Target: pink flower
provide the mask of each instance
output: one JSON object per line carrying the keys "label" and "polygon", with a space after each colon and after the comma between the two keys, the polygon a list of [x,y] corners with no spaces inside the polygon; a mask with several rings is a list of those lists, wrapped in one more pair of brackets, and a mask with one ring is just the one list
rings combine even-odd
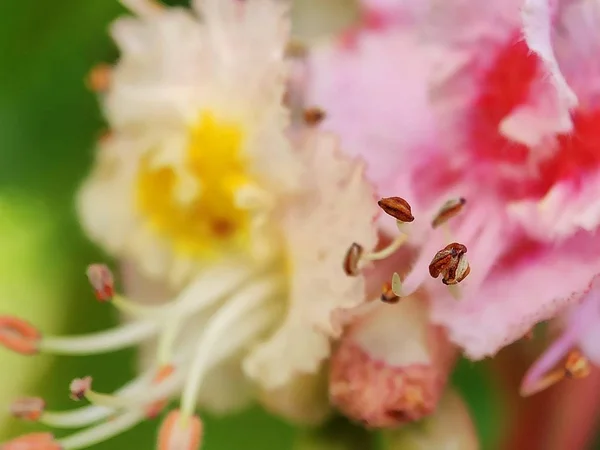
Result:
{"label": "pink flower", "polygon": [[[418,26],[363,31],[351,48],[334,45],[314,55],[312,101],[325,108],[329,116],[324,125],[340,133],[352,152],[363,155],[369,162],[368,173],[384,195],[401,195],[411,203],[416,220],[407,231],[411,241],[421,252],[401,282],[405,296],[424,285],[431,295],[431,321],[448,329],[449,337],[472,359],[482,359],[524,336],[535,324],[552,318],[580,300],[580,294],[600,270],[600,203],[596,198],[600,182],[600,95],[599,32],[600,4],[583,0],[560,0],[545,12],[538,2],[527,2],[528,11],[521,0],[493,2],[482,0],[431,0],[430,13]],[[471,272],[460,285],[460,301],[455,301],[439,280],[431,280],[426,269],[436,252],[452,241],[466,245]],[[445,201],[461,197],[467,199],[464,209],[444,226],[432,231],[431,221]]]}

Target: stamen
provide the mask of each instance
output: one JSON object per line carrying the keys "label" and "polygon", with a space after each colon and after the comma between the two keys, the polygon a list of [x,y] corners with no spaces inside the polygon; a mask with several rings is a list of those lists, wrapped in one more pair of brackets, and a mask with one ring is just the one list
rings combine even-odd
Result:
{"label": "stamen", "polygon": [[568,378],[583,378],[588,376],[591,370],[590,364],[588,360],[579,351],[575,350],[570,352],[565,363],[565,373]]}
{"label": "stamen", "polygon": [[326,117],[326,113],[322,109],[315,107],[304,110],[303,115],[304,121],[307,126],[314,127],[318,126]]}
{"label": "stamen", "polygon": [[521,396],[530,396],[540,392],[557,383],[565,378],[579,379],[588,376],[591,370],[589,362],[578,350],[572,350],[565,359],[562,366],[549,372],[534,384],[521,387]]}
{"label": "stamen", "polygon": [[52,434],[39,432],[25,435],[0,445],[0,450],[64,450],[54,438]]}
{"label": "stamen", "polygon": [[8,316],[0,316],[0,344],[12,351],[25,355],[30,355],[38,352],[41,338],[41,334],[37,329],[27,322],[16,317]]}
{"label": "stamen", "polygon": [[400,197],[390,197],[388,198],[383,198],[377,202],[378,204],[383,211],[396,219],[401,222],[405,222],[406,223],[414,221],[414,217],[412,213],[410,205],[407,201]]}
{"label": "stamen", "polygon": [[359,273],[359,263],[364,252],[364,248],[360,245],[354,242],[349,248],[345,256],[343,263],[343,268],[345,273],[349,276],[357,276]]}
{"label": "stamen", "polygon": [[92,377],[88,376],[82,378],[77,378],[72,381],[69,387],[70,391],[70,396],[72,400],[78,401],[82,400],[87,394],[91,389],[92,381]]}
{"label": "stamen", "polygon": [[364,254],[361,259],[369,261],[374,261],[386,259],[395,253],[408,239],[408,234],[401,234],[393,240],[388,246],[376,252],[372,252]]}
{"label": "stamen", "polygon": [[[146,410],[146,416],[149,418],[153,418],[157,417],[160,413],[168,404],[168,399],[157,401],[150,405]],[[154,384],[158,384],[162,383],[165,379],[171,376],[175,372],[175,367],[171,365],[165,365],[160,368],[155,377],[153,381]]]}
{"label": "stamen", "polygon": [[40,351],[56,354],[73,355],[87,355],[107,352],[128,347],[139,343],[147,339],[153,335],[158,331],[160,324],[152,321],[140,321],[123,325],[110,330],[91,334],[69,337],[44,337],[38,344]]}
{"label": "stamen", "polygon": [[[93,334],[69,337],[45,337],[38,344],[40,351],[49,352],[57,354],[79,354],[83,355],[101,353],[116,350],[140,343],[157,333],[165,324],[165,320],[177,317],[184,317],[198,312],[211,306],[216,302],[236,289],[246,280],[257,274],[253,271],[249,271],[245,266],[234,267],[228,265],[215,267],[211,270],[207,270],[186,288],[175,301],[165,305],[153,307],[140,305],[130,305],[136,309],[136,314],[148,318],[142,322],[142,320],[123,325],[114,329]],[[0,321],[0,343],[2,343],[2,325]],[[117,304],[123,299],[118,298]]]}
{"label": "stamen", "polygon": [[127,412],[101,424],[74,434],[58,441],[60,445],[56,450],[75,450],[84,449],[96,444],[102,442],[122,433],[127,430],[132,428],[143,420],[145,414],[138,410]]}
{"label": "stamen", "polygon": [[103,93],[107,91],[110,87],[112,71],[112,67],[108,64],[98,64],[92,68],[87,77],[86,82],[87,87],[92,91],[98,93]]}
{"label": "stamen", "polygon": [[93,264],[87,267],[86,273],[89,281],[93,289],[97,299],[102,302],[110,301],[114,295],[114,278],[110,269],[105,264]]}
{"label": "stamen", "polygon": [[399,296],[395,294],[392,288],[392,284],[388,283],[385,283],[382,288],[381,301],[385,303],[391,304],[395,304],[396,303],[400,300]]}
{"label": "stamen", "polygon": [[92,377],[88,376],[83,378],[75,379],[70,383],[70,396],[74,401],[79,401],[85,398],[91,403],[95,405],[111,408],[115,410],[122,409],[127,409],[132,407],[135,404],[125,397],[121,397],[113,395],[96,392],[92,390]]}
{"label": "stamen", "polygon": [[425,281],[428,274],[428,268],[430,264],[430,254],[440,245],[438,237],[434,235],[422,250],[410,272],[406,276],[401,282],[399,274],[395,273],[392,279],[392,289],[395,294],[402,298],[407,297],[414,293],[423,283]]}
{"label": "stamen", "polygon": [[198,344],[181,398],[181,411],[186,416],[191,417],[195,408],[199,390],[204,376],[211,363],[211,356],[222,345],[221,341],[227,341],[228,336],[242,318],[267,300],[279,287],[278,278],[268,277],[256,282],[238,293],[216,312],[207,325],[200,339]]}
{"label": "stamen", "polygon": [[442,206],[434,218],[432,222],[432,226],[434,229],[445,223],[452,218],[458,215],[462,211],[464,206],[466,203],[466,199],[462,198],[449,200]]}
{"label": "stamen", "polygon": [[196,415],[188,417],[176,410],[170,412],[162,423],[159,433],[157,450],[196,450],[200,448],[203,434],[203,426],[201,421]]}
{"label": "stamen", "polygon": [[451,243],[437,253],[434,257],[429,266],[429,273],[433,278],[437,278],[442,275],[442,282],[447,285],[453,285],[457,284],[466,278],[470,272],[470,267],[468,261],[464,255],[468,250],[463,244],[455,243]]}
{"label": "stamen", "polygon": [[29,398],[24,398],[16,400],[11,404],[10,413],[16,418],[28,421],[38,421],[45,409],[45,401],[39,397],[31,397]]}

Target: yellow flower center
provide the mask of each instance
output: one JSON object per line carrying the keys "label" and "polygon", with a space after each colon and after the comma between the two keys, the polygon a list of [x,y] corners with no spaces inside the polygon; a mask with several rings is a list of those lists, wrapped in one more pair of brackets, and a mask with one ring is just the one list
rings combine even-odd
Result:
{"label": "yellow flower center", "polygon": [[197,125],[191,131],[191,138],[183,167],[164,166],[152,167],[149,157],[142,162],[137,181],[137,204],[139,210],[153,230],[171,243],[176,252],[187,256],[204,258],[217,256],[224,251],[241,250],[248,244],[250,213],[236,206],[236,194],[241,187],[246,186],[252,182],[246,171],[246,165],[241,151],[244,139],[244,130],[238,125],[217,120],[211,112],[203,112]]}

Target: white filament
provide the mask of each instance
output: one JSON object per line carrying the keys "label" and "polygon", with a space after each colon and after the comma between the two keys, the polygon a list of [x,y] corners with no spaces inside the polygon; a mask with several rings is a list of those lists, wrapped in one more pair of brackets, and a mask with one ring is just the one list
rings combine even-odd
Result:
{"label": "white filament", "polygon": [[234,330],[248,319],[247,315],[275,294],[278,287],[277,278],[269,277],[258,281],[237,294],[226,303],[211,319],[199,340],[191,368],[188,374],[181,401],[181,411],[184,416],[189,416],[193,414],[202,381],[209,367],[214,353],[221,346],[226,344]]}
{"label": "white filament", "polygon": [[96,426],[74,434],[58,441],[63,450],[74,450],[87,448],[93,445],[104,441],[132,428],[144,419],[144,412],[139,410],[133,410],[125,413],[113,419]]}

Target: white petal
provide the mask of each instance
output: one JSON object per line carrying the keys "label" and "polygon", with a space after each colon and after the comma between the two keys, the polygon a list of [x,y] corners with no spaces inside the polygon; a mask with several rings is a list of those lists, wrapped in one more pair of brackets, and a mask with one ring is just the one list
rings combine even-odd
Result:
{"label": "white petal", "polygon": [[345,159],[338,151],[337,139],[332,135],[315,131],[307,134],[302,144],[301,153],[307,169],[304,181],[307,188],[304,196],[290,200],[290,206],[283,213],[284,232],[289,254],[290,280],[290,296],[288,313],[282,325],[269,340],[257,348],[244,363],[248,374],[268,388],[275,388],[285,383],[296,373],[315,373],[321,361],[329,355],[329,340],[335,333],[331,320],[332,312],[340,308],[351,308],[363,302],[365,297],[364,279],[360,277],[346,277],[342,269],[342,261],[351,242],[358,242],[368,250],[374,247],[376,240],[376,230],[373,219],[377,213],[373,190],[363,177],[362,165],[353,160]]}

